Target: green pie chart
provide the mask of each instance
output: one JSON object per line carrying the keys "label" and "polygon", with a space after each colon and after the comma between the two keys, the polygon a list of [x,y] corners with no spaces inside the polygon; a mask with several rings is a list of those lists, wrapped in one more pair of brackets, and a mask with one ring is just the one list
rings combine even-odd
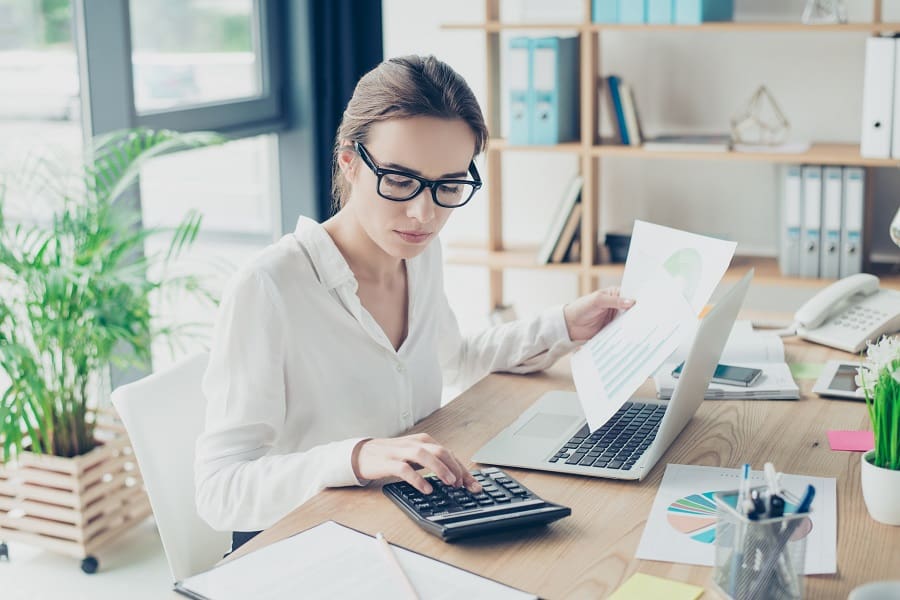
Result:
{"label": "green pie chart", "polygon": [[700,284],[702,272],[702,259],[698,251],[693,248],[682,248],[670,255],[663,263],[663,267],[674,279],[680,283],[684,297],[690,302],[692,302]]}

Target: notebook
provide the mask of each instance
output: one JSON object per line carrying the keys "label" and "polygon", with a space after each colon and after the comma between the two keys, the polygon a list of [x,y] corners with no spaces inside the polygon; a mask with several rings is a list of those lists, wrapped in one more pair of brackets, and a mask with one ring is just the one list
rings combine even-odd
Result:
{"label": "notebook", "polygon": [[[774,334],[754,331],[749,321],[737,321],[733,327],[719,361],[723,364],[762,369],[762,374],[756,382],[748,387],[710,382],[703,398],[724,400],[735,399],[781,399],[788,400],[799,399],[800,391],[785,360],[784,347],[781,338]],[[667,399],[671,397],[677,379],[672,376],[672,371],[687,354],[689,346],[685,345],[674,352],[669,360],[653,375],[659,399]]]}
{"label": "notebook", "polygon": [[[403,597],[405,589],[385,562],[373,537],[332,521],[328,521],[187,579],[175,585],[176,592],[200,600],[272,600],[297,597],[310,598],[352,598],[383,599]],[[420,598],[456,600],[460,598],[493,598],[504,600],[535,599],[535,596],[401,547],[392,546],[396,556]]]}

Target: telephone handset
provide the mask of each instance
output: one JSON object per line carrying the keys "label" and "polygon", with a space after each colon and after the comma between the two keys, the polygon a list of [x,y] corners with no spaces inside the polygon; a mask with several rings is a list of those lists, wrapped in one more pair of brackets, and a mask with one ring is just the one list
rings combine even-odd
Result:
{"label": "telephone handset", "polygon": [[797,327],[797,335],[810,341],[830,346],[856,354],[866,346],[867,341],[874,341],[883,334],[892,334],[900,329],[900,292],[879,289],[879,279],[873,275],[863,273],[850,276],[836,282],[820,292],[801,307],[795,315],[794,320]]}

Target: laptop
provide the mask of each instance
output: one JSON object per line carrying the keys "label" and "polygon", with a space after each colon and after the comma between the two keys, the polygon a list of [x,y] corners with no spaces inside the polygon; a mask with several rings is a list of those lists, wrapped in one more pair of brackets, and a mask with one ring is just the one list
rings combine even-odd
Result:
{"label": "laptop", "polygon": [[512,424],[494,437],[475,453],[473,460],[478,463],[507,466],[616,479],[640,480],[648,473],[692,418],[701,403],[745,296],[753,275],[752,269],[728,292],[700,322],[681,375],[677,382],[670,400],[666,401],[650,398],[632,398],[606,423],[596,431],[590,432],[576,392],[553,391],[546,393],[533,404]]}

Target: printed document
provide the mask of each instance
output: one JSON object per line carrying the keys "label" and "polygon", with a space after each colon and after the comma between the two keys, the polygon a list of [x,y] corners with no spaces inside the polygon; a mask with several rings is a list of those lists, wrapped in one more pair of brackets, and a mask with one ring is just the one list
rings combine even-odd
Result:
{"label": "printed document", "polygon": [[574,382],[584,414],[592,431],[606,423],[635,392],[695,330],[697,317],[709,299],[731,260],[737,244],[639,221],[635,221],[620,292],[622,296],[635,299],[636,304],[617,318],[573,354],[571,364]]}
{"label": "printed document", "polygon": [[[737,490],[741,480],[740,469],[732,469],[690,465],[668,464],[658,490],[635,556],[640,559],[710,566],[714,566],[717,512],[714,496],[715,492]],[[836,573],[837,516],[836,509],[836,479],[832,478],[784,474],[780,481],[787,500],[786,512],[791,512],[800,501],[808,484],[815,485],[816,492],[809,519],[795,534],[807,536],[804,575]],[[760,471],[750,471],[750,487],[765,485],[764,474]]]}

